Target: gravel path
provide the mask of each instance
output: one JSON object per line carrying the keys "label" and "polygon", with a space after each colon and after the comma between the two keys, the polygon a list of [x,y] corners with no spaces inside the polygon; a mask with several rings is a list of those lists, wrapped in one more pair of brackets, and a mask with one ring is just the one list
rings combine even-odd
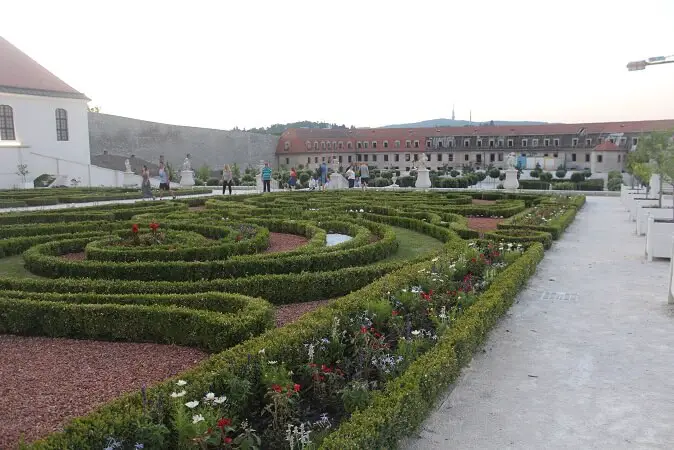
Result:
{"label": "gravel path", "polygon": [[282,233],[270,232],[270,240],[269,238],[270,245],[265,252],[266,253],[289,251],[301,246],[307,244],[309,240],[303,236],[296,235],[292,234]]}
{"label": "gravel path", "polygon": [[438,406],[438,410],[424,423],[420,438],[411,439],[399,448],[410,450],[451,449],[612,449],[673,449],[674,442],[674,306],[667,303],[669,260],[646,262],[644,257],[645,237],[634,236],[635,224],[627,221],[627,213],[617,197],[589,197],[574,222],[546,254],[537,271],[504,319],[491,333],[482,351],[478,351],[469,367],[464,370],[454,388]]}
{"label": "gravel path", "polygon": [[193,349],[168,345],[127,343],[0,335],[0,449],[15,449],[22,433],[27,441],[31,441],[57,430],[71,419],[88,413],[96,407],[129,391],[139,390],[143,384],[151,385],[181,372],[195,365],[207,357],[206,353]]}
{"label": "gravel path", "polygon": [[320,300],[316,301],[306,302],[279,306],[276,309],[276,323],[278,327],[280,327],[298,320],[301,316],[322,306],[328,303],[330,300]]}
{"label": "gravel path", "polygon": [[505,219],[492,218],[474,217],[467,217],[468,224],[468,228],[481,232],[488,231],[492,231],[497,229],[497,225]]}

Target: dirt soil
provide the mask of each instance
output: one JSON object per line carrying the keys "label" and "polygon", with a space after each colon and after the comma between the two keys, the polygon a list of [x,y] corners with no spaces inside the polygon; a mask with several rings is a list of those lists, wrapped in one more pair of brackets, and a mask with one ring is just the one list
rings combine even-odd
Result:
{"label": "dirt soil", "polygon": [[276,325],[280,327],[298,320],[303,315],[316,309],[321,306],[327,304],[330,300],[320,300],[308,302],[291,304],[278,306],[276,310]]}
{"label": "dirt soil", "polygon": [[492,218],[472,217],[468,217],[468,228],[481,232],[497,230],[497,225],[505,219]]}
{"label": "dirt soil", "polygon": [[472,199],[472,203],[478,205],[489,205],[497,203],[495,202],[497,201],[490,200],[476,199]]}
{"label": "dirt soil", "polygon": [[0,335],[0,419],[0,449],[15,449],[22,434],[27,442],[35,440],[59,429],[71,419],[88,413],[98,406],[127,392],[140,390],[143,385],[150,386],[186,370],[206,358],[207,354],[195,349],[168,345],[93,341],[53,338]]}
{"label": "dirt soil", "polygon": [[269,238],[270,245],[265,253],[281,252],[293,250],[303,245],[306,245],[309,241],[306,237],[292,234],[282,233],[270,232],[270,240]]}

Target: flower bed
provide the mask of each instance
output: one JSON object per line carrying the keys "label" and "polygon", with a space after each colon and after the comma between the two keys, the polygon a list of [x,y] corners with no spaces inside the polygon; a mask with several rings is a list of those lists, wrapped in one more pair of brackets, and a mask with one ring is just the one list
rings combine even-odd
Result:
{"label": "flower bed", "polygon": [[[392,427],[400,426],[401,434],[418,422],[435,397],[469,357],[472,344],[482,338],[499,311],[503,311],[540,258],[543,247],[526,239],[520,230],[511,234],[522,238],[522,246],[477,241],[474,249],[459,237],[475,237],[474,231],[465,229],[466,218],[449,211],[472,198],[450,198],[444,193],[322,193],[305,195],[240,196],[194,201],[166,202],[166,208],[110,208],[111,219],[103,226],[86,224],[75,234],[62,233],[64,220],[45,220],[39,232],[22,235],[15,224],[0,225],[15,230],[5,249],[11,255],[24,250],[28,268],[59,277],[51,279],[0,279],[0,298],[17,332],[29,334],[160,342],[179,342],[219,353],[180,377],[188,382],[183,389],[168,381],[142,395],[131,394],[108,404],[32,448],[104,448],[111,439],[123,440],[122,448],[132,448],[138,442],[151,449],[175,446],[181,428],[206,441],[203,426],[210,422],[212,438],[238,449],[247,438],[265,448],[288,448],[306,437],[326,448],[383,448],[398,437]],[[143,234],[154,219],[162,232],[199,233],[204,239],[237,243],[234,226],[248,222],[262,230],[303,235],[310,240],[304,247],[279,254],[242,255],[202,262],[155,260],[136,263],[91,261],[62,261],[57,254],[83,250],[88,243],[116,236],[131,240],[135,223]],[[243,293],[278,305],[317,301],[318,308],[290,324],[273,330],[273,310],[266,302],[256,314],[220,310],[237,301],[208,292]],[[395,251],[397,240],[393,225],[438,238],[438,248],[413,259],[390,262],[384,259]],[[352,240],[328,249],[323,244],[326,231],[352,235]],[[407,384],[420,375],[442,371],[440,384]],[[245,425],[232,400],[249,390],[239,403],[251,415]],[[154,242],[138,251],[167,251],[168,242]],[[545,198],[510,198],[521,205],[545,203]],[[320,345],[338,342],[342,360]],[[206,210],[190,211],[188,205],[206,205]],[[415,406],[421,411],[411,416],[405,408]],[[183,404],[189,401],[201,402],[192,410]],[[398,424],[401,410],[410,420]],[[227,397],[216,409],[213,399]],[[341,340],[330,339],[335,328]],[[346,445],[347,437],[355,439],[352,446]],[[290,411],[290,419],[277,415]],[[308,361],[311,344],[314,360]],[[25,217],[15,223],[31,223]],[[183,241],[175,250],[188,247]],[[369,412],[374,423],[364,419]]]}
{"label": "flower bed", "polygon": [[563,231],[572,223],[577,212],[577,208],[569,203],[541,203],[499,224],[498,228],[502,230],[524,229],[547,232],[551,234],[554,239],[558,239]]}

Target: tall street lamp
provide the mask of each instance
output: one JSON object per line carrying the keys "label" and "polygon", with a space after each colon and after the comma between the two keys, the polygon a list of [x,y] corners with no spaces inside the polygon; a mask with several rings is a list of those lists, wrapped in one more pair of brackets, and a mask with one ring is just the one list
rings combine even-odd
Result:
{"label": "tall street lamp", "polygon": [[635,61],[629,62],[626,67],[627,67],[628,71],[635,71],[644,70],[648,66],[654,65],[658,65],[670,63],[674,63],[674,55],[670,55],[668,56],[662,56],[652,57],[645,60]]}

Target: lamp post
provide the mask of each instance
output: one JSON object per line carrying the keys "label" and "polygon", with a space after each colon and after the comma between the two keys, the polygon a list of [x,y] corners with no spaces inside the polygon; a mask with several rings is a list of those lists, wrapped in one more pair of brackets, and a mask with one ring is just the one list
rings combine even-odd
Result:
{"label": "lamp post", "polygon": [[629,62],[626,67],[630,71],[634,71],[645,70],[647,66],[665,64],[670,63],[674,63],[674,55],[670,55],[668,56],[662,56],[652,57],[645,60],[635,61]]}

